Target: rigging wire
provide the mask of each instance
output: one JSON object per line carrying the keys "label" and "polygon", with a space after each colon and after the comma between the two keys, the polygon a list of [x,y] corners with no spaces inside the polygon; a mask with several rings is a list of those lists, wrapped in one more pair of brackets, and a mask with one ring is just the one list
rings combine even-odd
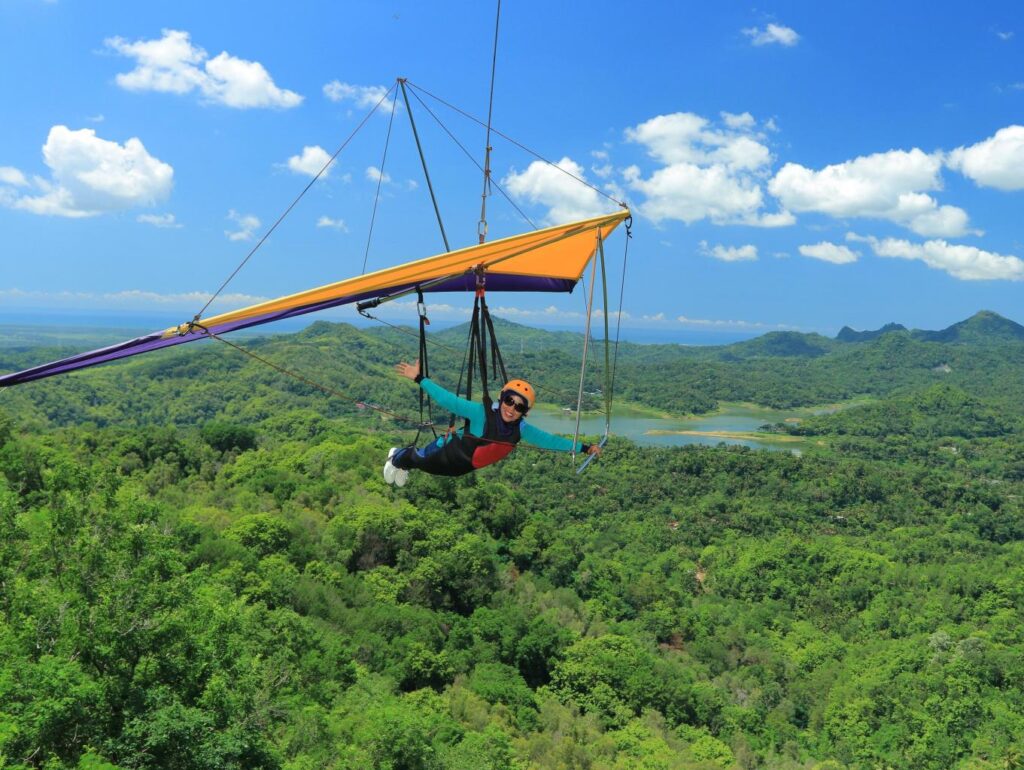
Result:
{"label": "rigging wire", "polygon": [[[587,311],[586,325],[578,394],[576,414],[576,424],[573,442],[575,446],[579,439],[584,380],[586,369],[588,350],[588,344],[590,336],[590,322],[594,296],[597,282],[596,278],[597,262],[595,254],[592,271],[590,295]],[[575,448],[571,453],[572,461],[575,462]]]}
{"label": "rigging wire", "polygon": [[[378,405],[358,399],[330,386],[319,383],[301,374],[273,362],[248,349],[228,340],[196,323],[197,328],[210,337],[267,366],[284,375],[330,395],[350,402],[361,408],[368,409],[390,417],[395,420],[421,428],[433,427],[435,423],[431,421],[423,422],[394,412]],[[554,452],[559,451],[529,444],[520,444],[515,446],[524,446],[528,449],[535,451]],[[495,439],[479,439],[488,443],[499,444],[507,444],[511,443]]]}
{"label": "rigging wire", "polygon": [[[397,90],[397,82],[378,101],[323,166],[260,239],[194,317],[192,324],[212,337],[283,374],[329,394],[390,416],[394,419],[422,427],[433,426],[433,422],[426,423],[401,416],[382,407],[362,401],[272,362],[206,329],[197,321],[297,205],[310,189],[326,172],[340,154],[380,107]],[[593,190],[609,200],[621,206],[626,205],[611,196],[494,128],[492,122],[498,36],[500,20],[500,0],[498,0],[498,11],[496,19],[488,115],[487,124],[432,93],[410,82],[415,97],[461,150],[480,168],[475,159],[419,95],[420,91],[467,118],[486,127],[486,147],[481,214],[479,229],[480,242],[484,243],[487,229],[486,216],[486,202],[492,182],[490,178],[490,135],[492,131],[507,141]],[[397,96],[392,102],[392,106],[362,269],[365,273],[382,183],[397,101]],[[587,316],[587,329],[584,340],[584,370],[586,363],[588,342],[591,335],[589,325],[594,290],[596,286],[596,264],[594,265],[595,277],[591,292],[591,301]],[[499,185],[495,184],[499,191],[533,229],[537,227]],[[580,392],[577,402],[577,439],[579,426]],[[400,328],[378,318],[374,318],[387,325]],[[440,343],[431,340],[431,344],[447,347]],[[616,355],[617,360],[618,332],[617,326]],[[587,290],[584,277],[584,299]],[[619,319],[621,321],[621,292]],[[558,393],[546,388],[540,388],[549,392]],[[583,385],[581,372],[580,390]]]}
{"label": "rigging wire", "polygon": [[381,189],[385,174],[385,167],[390,140],[397,101],[397,92],[395,97],[392,101],[392,107],[389,119],[382,159],[378,175],[377,185],[364,255],[361,274],[365,274],[367,263],[380,196]]}
{"label": "rigging wire", "polygon": [[315,381],[296,371],[286,368],[203,327],[199,324],[195,326],[210,337],[263,364],[286,376],[296,380],[330,395],[355,404],[359,407],[370,409],[391,417],[396,420],[421,427],[427,427],[432,423],[423,423],[411,418],[403,416],[378,405],[358,399],[330,386]]}
{"label": "rigging wire", "polygon": [[254,246],[236,268],[214,293],[199,312],[195,314],[193,322],[197,321],[269,237],[290,213],[309,190],[325,173],[335,160],[387,98],[396,89],[393,85],[371,109],[323,166]]}
{"label": "rigging wire", "polygon": [[[407,326],[395,324],[368,312],[360,313],[365,317],[389,327],[397,332],[415,339],[419,336]],[[546,386],[533,385],[538,392],[563,399],[571,402],[572,394]],[[460,354],[461,350],[439,341],[432,337],[427,337],[427,344],[440,348],[455,354]],[[605,414],[604,408],[599,408],[594,410],[598,414]],[[465,355],[463,352],[463,362],[460,372],[465,368]]]}
{"label": "rigging wire", "polygon": [[[563,173],[591,189],[610,201],[623,208],[627,208],[625,203],[616,199],[602,190],[551,161],[539,153],[492,127],[491,131],[539,160]],[[470,120],[482,126],[488,125],[483,121],[440,97],[408,80],[407,85],[423,93]]]}
{"label": "rigging wire", "polygon": [[[477,168],[482,174],[484,169],[472,154],[459,140],[415,90],[412,94],[420,104],[455,144]],[[529,225],[532,229],[537,230],[538,226],[532,221],[512,199],[500,184],[496,182],[491,178],[491,186],[499,191],[505,199]]]}
{"label": "rigging wire", "polygon": [[629,249],[629,245],[632,238],[632,217],[629,217],[624,221],[626,238],[623,259],[623,265],[620,283],[620,294],[618,306],[616,325],[616,333],[613,358],[612,362],[611,385],[611,396],[614,397],[614,391],[617,368],[617,360],[619,345],[619,340],[624,292]]}

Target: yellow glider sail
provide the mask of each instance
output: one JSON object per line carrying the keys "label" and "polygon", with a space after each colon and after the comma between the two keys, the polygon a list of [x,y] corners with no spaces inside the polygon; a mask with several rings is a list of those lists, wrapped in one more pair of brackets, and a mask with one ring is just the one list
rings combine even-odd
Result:
{"label": "yellow glider sail", "polygon": [[571,291],[597,250],[599,238],[604,241],[618,225],[631,215],[624,209],[614,213],[481,244],[385,269],[232,311],[188,322],[116,345],[80,354],[22,371],[0,376],[0,387],[26,382],[209,336],[382,296],[392,296],[419,288],[426,292],[475,290],[477,271],[482,267],[488,291]]}

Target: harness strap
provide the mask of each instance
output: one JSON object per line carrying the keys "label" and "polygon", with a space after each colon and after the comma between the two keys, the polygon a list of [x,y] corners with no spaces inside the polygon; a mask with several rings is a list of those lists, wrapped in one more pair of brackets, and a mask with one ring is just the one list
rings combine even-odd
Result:
{"label": "harness strap", "polygon": [[[419,352],[420,370],[423,377],[429,377],[429,365],[426,326],[430,324],[421,287],[417,286],[417,308],[419,320]],[[419,405],[419,422],[416,435],[411,444],[413,446],[418,446],[419,439],[424,426],[428,425],[435,440],[438,434],[433,426],[432,405],[431,400],[420,387],[418,391]],[[427,417],[426,422],[424,418],[425,405]]]}
{"label": "harness strap", "polygon": [[[466,383],[466,399],[473,400],[473,382],[478,368],[481,387],[481,399],[486,407],[491,401],[489,390],[488,353],[491,360],[491,373],[500,374],[503,383],[509,380],[486,301],[486,282],[483,268],[476,268],[477,281],[466,352],[455,395],[460,395],[464,376]],[[449,433],[454,429],[455,417],[453,414],[449,422]]]}

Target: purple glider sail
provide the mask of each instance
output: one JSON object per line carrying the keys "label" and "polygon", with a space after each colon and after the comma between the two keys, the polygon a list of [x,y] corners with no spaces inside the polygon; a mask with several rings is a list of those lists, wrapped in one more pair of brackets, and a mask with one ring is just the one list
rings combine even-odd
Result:
{"label": "purple glider sail", "polygon": [[473,291],[476,287],[475,271],[481,267],[485,270],[488,291],[567,292],[573,289],[596,251],[599,238],[604,240],[630,213],[624,209],[616,213],[524,234],[447,253],[371,273],[233,311],[186,323],[107,347],[75,355],[18,372],[0,376],[0,387],[11,386],[191,341],[385,295],[399,294],[421,286],[424,292]]}

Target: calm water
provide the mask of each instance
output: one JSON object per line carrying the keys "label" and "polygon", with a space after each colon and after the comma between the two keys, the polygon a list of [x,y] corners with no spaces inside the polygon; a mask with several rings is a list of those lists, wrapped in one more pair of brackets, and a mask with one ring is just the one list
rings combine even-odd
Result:
{"label": "calm water", "polygon": [[[716,445],[720,443],[742,445],[754,448],[766,448],[793,451],[792,445],[765,444],[760,442],[710,436],[676,435],[648,435],[651,430],[682,430],[712,432],[753,432],[766,423],[780,422],[789,417],[796,416],[794,412],[780,411],[729,404],[723,412],[712,415],[683,419],[661,418],[623,408],[613,410],[612,434],[628,438],[642,446],[677,446],[691,444]],[[539,410],[530,414],[528,421],[547,431],[564,435],[573,435],[577,417],[572,413]],[[604,431],[604,415],[590,417],[584,416],[580,422],[580,432],[589,435],[602,435]]]}

